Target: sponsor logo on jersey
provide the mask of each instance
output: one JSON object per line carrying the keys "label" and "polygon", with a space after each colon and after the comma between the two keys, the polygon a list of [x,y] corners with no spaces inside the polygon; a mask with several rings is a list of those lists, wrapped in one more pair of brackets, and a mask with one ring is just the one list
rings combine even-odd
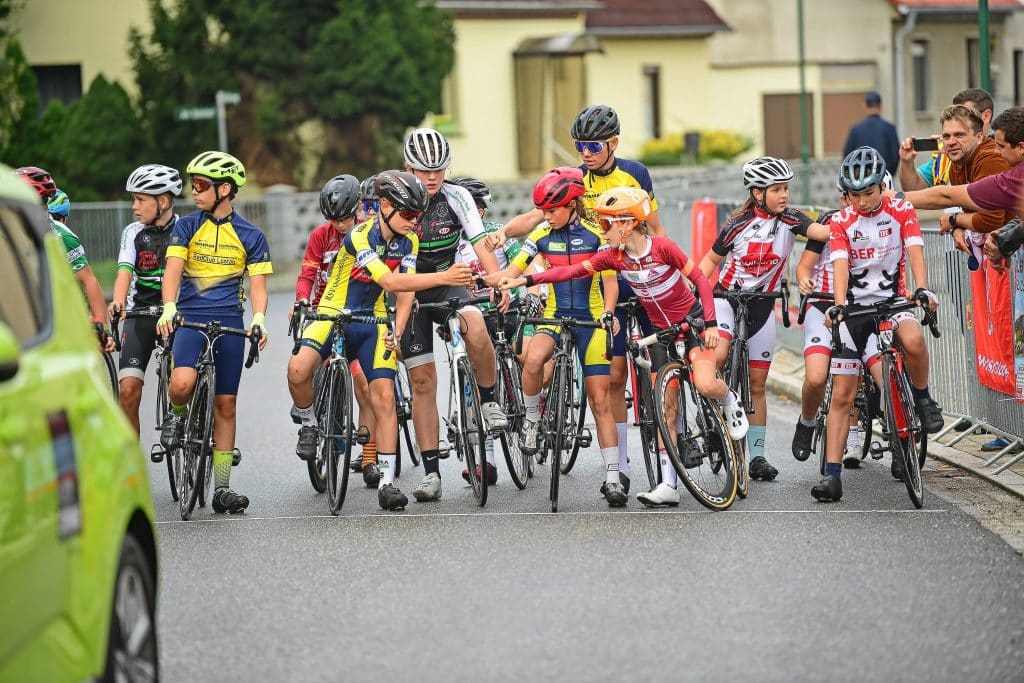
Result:
{"label": "sponsor logo on jersey", "polygon": [[761,276],[769,272],[773,269],[781,262],[781,258],[777,255],[773,253],[765,253],[761,254],[751,254],[741,257],[740,262],[745,270],[752,275],[757,276]]}
{"label": "sponsor logo on jersey", "polygon": [[869,239],[865,234],[858,229],[855,228],[851,237],[851,241],[863,241]]}
{"label": "sponsor logo on jersey", "polygon": [[568,246],[564,243],[558,242],[552,242],[547,245],[547,251],[552,252],[566,252]]}
{"label": "sponsor logo on jersey", "polygon": [[892,235],[893,229],[891,228],[886,228],[879,231],[879,237],[888,237]]}
{"label": "sponsor logo on jersey", "polygon": [[377,258],[377,253],[370,249],[361,249],[356,256],[356,263],[360,268],[364,268],[372,261]]}
{"label": "sponsor logo on jersey", "polygon": [[401,266],[406,269],[415,269],[417,259],[415,254],[406,254],[401,261]]}
{"label": "sponsor logo on jersey", "polygon": [[70,263],[75,260],[84,256],[85,252],[84,247],[80,246],[66,252],[67,259]]}
{"label": "sponsor logo on jersey", "polygon": [[574,246],[583,246],[584,242],[581,238],[576,238],[571,240],[571,244]]}

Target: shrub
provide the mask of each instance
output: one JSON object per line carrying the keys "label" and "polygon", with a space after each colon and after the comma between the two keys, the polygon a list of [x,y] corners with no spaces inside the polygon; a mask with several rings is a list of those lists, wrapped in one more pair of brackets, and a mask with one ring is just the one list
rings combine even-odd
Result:
{"label": "shrub", "polygon": [[[712,159],[721,159],[730,161],[753,145],[753,141],[749,138],[724,130],[711,129],[701,131],[699,150],[696,162],[703,163]],[[671,165],[678,165],[682,159],[684,148],[684,134],[680,132],[647,141],[641,151],[640,161],[648,166]]]}

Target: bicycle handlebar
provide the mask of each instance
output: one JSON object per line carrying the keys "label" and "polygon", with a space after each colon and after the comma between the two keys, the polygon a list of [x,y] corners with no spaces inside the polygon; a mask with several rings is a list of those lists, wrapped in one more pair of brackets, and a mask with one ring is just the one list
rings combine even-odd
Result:
{"label": "bicycle handlebar", "polygon": [[147,307],[120,311],[118,315],[113,316],[111,322],[111,333],[115,341],[116,349],[120,352],[122,347],[119,327],[121,319],[148,318],[159,318],[162,313],[163,308],[160,304]]}
{"label": "bicycle handlebar", "polygon": [[606,359],[611,360],[612,356],[613,340],[613,330],[610,323],[600,320],[582,320],[565,316],[557,318],[527,317],[523,319],[523,324],[530,324],[538,326],[547,326],[577,328],[600,329],[605,329],[607,333],[605,341],[606,345],[605,355]]}
{"label": "bicycle handlebar", "polygon": [[261,328],[257,327],[251,332],[246,329],[234,328],[222,326],[218,320],[207,323],[187,322],[180,314],[175,316],[173,323],[175,328],[184,328],[196,330],[207,336],[211,344],[219,336],[226,335],[246,337],[250,339],[250,350],[244,367],[248,368],[259,361],[259,343],[262,338]]}
{"label": "bicycle handlebar", "polygon": [[819,301],[834,301],[834,295],[830,293],[819,292],[815,291],[810,293],[801,295],[799,306],[799,312],[797,321],[799,325],[804,325],[806,314],[809,302],[813,299]]}
{"label": "bicycle handlebar", "polygon": [[[893,300],[878,302],[861,309],[844,312],[842,322],[847,322],[852,319],[863,318],[880,318],[921,307],[924,312],[923,322],[927,325],[934,338],[942,337],[937,325],[937,314],[928,307],[928,296],[922,293],[917,293],[912,300]],[[828,310],[827,315],[834,323],[838,321],[839,310],[834,306]]]}
{"label": "bicycle handlebar", "polygon": [[416,334],[416,317],[419,310],[448,310],[450,314],[455,314],[462,308],[487,303],[491,303],[491,296],[489,294],[480,296],[463,299],[456,297],[451,297],[444,301],[423,303],[414,302],[409,322],[410,328],[410,342],[414,342]]}
{"label": "bicycle handlebar", "polygon": [[714,297],[746,304],[752,301],[781,299],[782,303],[782,317],[784,327],[791,327],[791,322],[789,316],[789,301],[788,280],[782,278],[779,291],[772,292],[750,291],[736,289],[724,290],[719,290],[714,292]]}
{"label": "bicycle handlebar", "polygon": [[704,321],[687,316],[684,321],[656,331],[652,334],[642,338],[635,342],[629,342],[628,347],[637,364],[647,369],[652,368],[649,360],[640,356],[640,350],[656,343],[670,344],[691,330],[698,333],[704,329]]}
{"label": "bicycle handlebar", "polygon": [[303,323],[310,308],[310,303],[305,300],[299,300],[293,303],[291,316],[288,323],[288,335],[292,337],[294,342],[297,344],[299,340],[299,335],[304,327]]}

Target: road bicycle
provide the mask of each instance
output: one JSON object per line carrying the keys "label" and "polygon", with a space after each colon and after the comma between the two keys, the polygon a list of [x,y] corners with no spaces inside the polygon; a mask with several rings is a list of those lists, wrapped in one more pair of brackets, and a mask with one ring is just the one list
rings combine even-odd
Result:
{"label": "road bicycle", "polygon": [[[928,308],[928,296],[920,292],[913,300],[899,299],[880,302],[863,307],[849,308],[842,319],[843,323],[859,319],[869,319],[877,334],[882,380],[880,389],[883,424],[883,436],[887,441],[893,459],[903,464],[903,480],[910,498],[916,508],[923,507],[924,493],[921,472],[927,457],[927,435],[916,409],[903,351],[895,342],[895,334],[900,323],[891,318],[898,313],[915,310],[919,305],[924,311],[924,321],[934,338],[940,338],[936,314]],[[837,312],[835,307],[828,312],[835,325]]]}
{"label": "road bicycle", "polygon": [[652,378],[650,369],[651,365],[647,347],[637,345],[643,334],[640,315],[643,311],[642,305],[634,298],[616,305],[617,309],[624,311],[626,316],[626,337],[631,350],[627,355],[631,391],[627,392],[627,410],[632,408],[635,426],[639,428],[641,443],[650,489],[652,490],[661,482],[658,449],[658,430],[653,408]]}
{"label": "road bicycle", "polygon": [[117,366],[113,358],[112,352],[104,350],[110,336],[115,339],[115,344],[119,349],[119,344],[117,340],[117,335],[112,332],[109,336],[104,328],[103,324],[99,322],[93,323],[101,349],[101,356],[103,360],[106,373],[115,400],[119,398],[119,384]]}
{"label": "road bicycle", "polygon": [[445,422],[448,438],[446,447],[438,449],[445,452],[443,457],[447,457],[453,450],[466,467],[471,487],[480,507],[485,506],[487,499],[487,478],[483,474],[487,429],[483,418],[479,390],[475,374],[469,360],[461,329],[460,309],[491,302],[490,294],[464,299],[455,297],[439,302],[414,304],[410,322],[410,343],[415,343],[416,317],[420,311],[439,310],[447,313],[444,326],[447,330],[445,345],[450,368],[449,405]]}
{"label": "road bicycle", "polygon": [[[752,414],[755,410],[750,386],[749,363],[749,307],[753,302],[782,299],[782,319],[784,327],[790,327],[788,299],[788,281],[782,278],[779,291],[771,292],[745,291],[737,289],[727,290],[716,290],[714,296],[728,301],[734,308],[734,332],[724,369],[723,376],[730,389],[736,393],[747,414]],[[747,466],[746,439],[741,439],[733,443],[736,457],[738,484],[738,495],[745,499],[749,491],[749,474]]]}
{"label": "road bicycle", "polygon": [[196,365],[196,383],[188,403],[183,439],[175,450],[180,451],[172,455],[175,465],[174,477],[176,482],[181,520],[189,520],[197,503],[204,508],[212,478],[213,422],[213,412],[215,385],[215,364],[212,345],[222,336],[237,336],[250,338],[250,350],[244,366],[249,369],[259,358],[259,342],[262,336],[258,327],[250,334],[249,330],[225,327],[219,322],[200,323],[188,322],[179,315],[174,318],[174,329],[185,328],[200,332],[205,338],[205,344]]}
{"label": "road bicycle", "polygon": [[[589,447],[592,440],[591,432],[577,423],[572,415],[578,377],[575,371],[573,330],[579,328],[606,329],[606,358],[610,359],[612,350],[611,324],[605,321],[581,320],[569,317],[550,318],[526,317],[523,324],[556,327],[560,333],[553,352],[553,371],[538,429],[538,451],[545,451],[545,460],[550,460],[551,474],[549,498],[552,512],[557,512],[558,506],[559,476],[568,472],[562,466],[563,452],[575,453],[581,448]],[[581,411],[575,412],[581,421]]]}
{"label": "road bicycle", "polygon": [[631,351],[640,366],[650,370],[650,361],[639,355],[639,351],[657,343],[663,345],[667,351],[668,361],[656,374],[650,404],[662,442],[680,480],[695,499],[707,508],[717,511],[729,509],[739,492],[739,466],[735,442],[730,438],[724,416],[718,401],[700,395],[693,383],[686,348],[686,338],[699,340],[704,327],[703,321],[687,317],[684,321],[658,331],[631,344]]}

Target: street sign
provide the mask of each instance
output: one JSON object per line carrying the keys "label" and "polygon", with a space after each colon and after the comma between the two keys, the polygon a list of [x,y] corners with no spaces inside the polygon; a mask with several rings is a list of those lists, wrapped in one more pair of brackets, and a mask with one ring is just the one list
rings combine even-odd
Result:
{"label": "street sign", "polygon": [[174,112],[176,121],[196,121],[211,120],[216,118],[216,108],[213,106],[192,106],[190,107],[177,107]]}
{"label": "street sign", "polygon": [[228,91],[219,91],[222,99],[225,105],[238,105],[240,102],[240,95],[238,92]]}

